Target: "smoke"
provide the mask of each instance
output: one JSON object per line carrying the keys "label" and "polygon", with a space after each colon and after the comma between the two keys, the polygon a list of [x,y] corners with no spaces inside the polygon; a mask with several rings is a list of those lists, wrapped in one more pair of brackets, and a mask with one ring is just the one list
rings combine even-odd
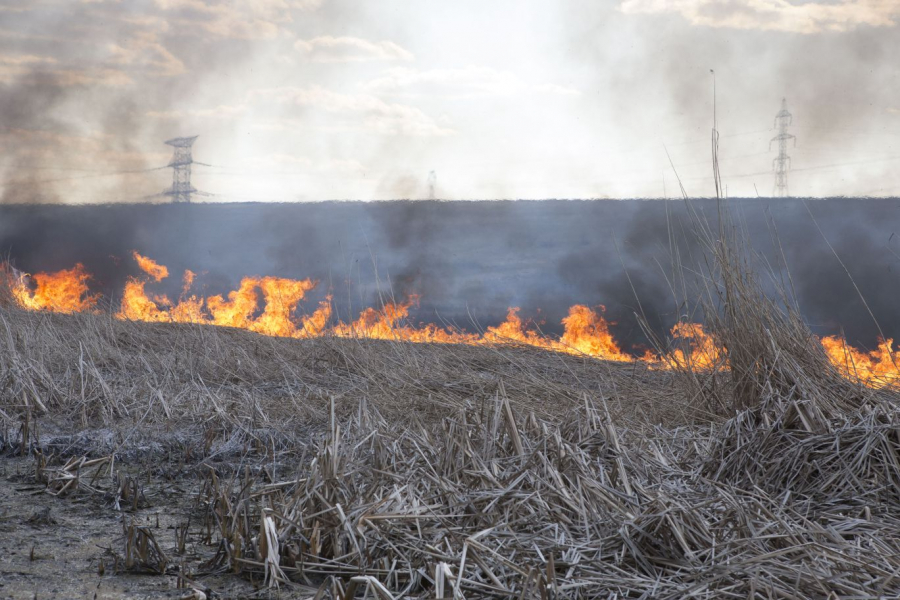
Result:
{"label": "smoke", "polygon": [[[872,199],[854,202],[836,199],[809,203],[809,209],[824,233],[808,222],[784,234],[797,236],[786,252],[803,310],[816,331],[831,333],[842,330],[852,343],[873,347],[879,335],[895,339],[900,338],[900,314],[895,305],[900,282],[900,259],[896,218],[898,202],[890,200]],[[843,268],[823,240],[823,234],[843,263]]]}
{"label": "smoke", "polygon": [[0,174],[4,182],[0,203],[21,202],[31,203],[57,201],[56,195],[47,193],[38,182],[46,173],[18,170],[33,160],[37,149],[32,150],[32,155],[22,154],[18,151],[22,138],[28,136],[29,131],[66,132],[66,125],[54,118],[54,109],[65,99],[65,92],[48,76],[39,75],[17,85],[0,83],[0,111],[6,123],[13,125],[0,134],[0,150],[5,158],[0,161]]}
{"label": "smoke", "polygon": [[[260,48],[250,29],[265,30],[266,20],[243,22],[235,9],[196,4],[197,12],[179,3],[133,2],[126,6],[115,3],[31,3],[14,1],[4,12],[4,26],[0,31],[0,110],[5,126],[0,132],[0,204],[141,202],[165,188],[171,173],[149,174],[145,171],[167,165],[171,150],[161,142],[203,128],[181,108],[188,99],[206,97],[210,81],[258,60]],[[205,41],[188,32],[196,26],[208,27]],[[266,19],[283,21],[284,15],[271,13]]]}
{"label": "smoke", "polygon": [[[201,134],[197,158],[224,168],[198,186],[223,196],[267,198],[466,198],[658,195],[665,161],[660,140],[668,143],[692,196],[711,192],[706,142],[712,114],[710,67],[718,73],[724,176],[733,193],[752,194],[753,184],[768,193],[770,177],[747,174],[769,171],[768,129],[784,95],[795,117],[794,192],[826,195],[872,192],[900,184],[900,176],[883,155],[892,154],[890,131],[900,87],[891,58],[900,53],[897,28],[856,26],[808,35],[693,25],[658,2],[641,12],[623,12],[621,2],[536,1],[523,8],[511,0],[498,0],[472,20],[463,9],[424,2],[405,5],[402,19],[378,6],[272,0],[232,3],[194,1],[53,3],[10,0],[0,30],[0,107],[6,128],[0,135],[0,202],[81,202],[133,201],[165,188],[168,174],[104,176],[95,171],[139,170],[167,164],[166,138]],[[313,56],[301,50],[324,40],[353,48],[355,52]],[[726,23],[741,3],[717,3],[712,25]],[[805,173],[804,167],[854,162],[852,166]],[[425,178],[431,168],[441,172],[441,187]]]}
{"label": "smoke", "polygon": [[[699,320],[692,302],[698,290],[689,273],[700,269],[704,251],[690,230],[694,213],[703,215],[715,227],[715,201],[692,199],[690,208],[681,201],[408,202],[214,205],[0,206],[0,251],[9,254],[17,268],[30,272],[60,270],[81,261],[95,276],[97,289],[109,297],[118,295],[127,276],[139,274],[129,255],[132,249],[170,267],[171,278],[154,289],[177,297],[180,273],[186,268],[199,273],[196,291],[205,295],[229,292],[247,275],[269,275],[320,280],[320,286],[307,298],[307,310],[331,292],[341,319],[353,318],[362,307],[417,294],[421,299],[411,315],[414,322],[453,323],[470,329],[501,323],[509,306],[520,306],[522,316],[535,320],[547,334],[561,334],[560,322],[572,304],[604,305],[614,334],[623,348],[638,351],[647,344],[634,316],[643,313],[654,330],[663,335],[680,318]],[[801,312],[818,335],[845,334],[852,343],[873,347],[880,334],[900,339],[900,317],[894,305],[900,289],[900,240],[892,228],[900,201],[888,199],[774,200],[729,200],[736,222],[761,256],[760,264],[791,280]],[[674,289],[673,247],[688,274],[688,297]],[[861,301],[857,287],[877,319],[880,331]],[[842,260],[853,282],[830,250],[826,238]]]}
{"label": "smoke", "polygon": [[[760,29],[698,26],[676,14],[623,14],[613,6],[592,10],[596,3],[584,2],[563,14],[571,42],[565,46],[572,62],[589,66],[594,77],[589,88],[598,94],[598,113],[624,125],[611,128],[624,151],[642,145],[659,147],[660,169],[669,167],[661,145],[667,143],[675,163],[687,165],[679,169],[691,196],[713,195],[709,163],[697,160],[708,154],[713,108],[713,82],[708,70],[715,69],[717,80],[717,109],[723,159],[722,174],[733,195],[754,195],[754,182],[762,194],[771,193],[771,153],[766,155],[769,139],[774,136],[773,119],[784,96],[794,117],[791,132],[797,136],[797,147],[789,149],[796,172],[791,175],[793,195],[835,196],[881,194],[900,185],[900,174],[883,156],[896,154],[897,127],[889,112],[900,95],[900,85],[889,57],[900,54],[900,39],[895,29],[863,26],[811,35],[787,34]],[[739,13],[741,3],[718,3],[719,11]],[[664,3],[657,3],[659,13],[668,13]],[[681,144],[694,138],[698,144]]]}

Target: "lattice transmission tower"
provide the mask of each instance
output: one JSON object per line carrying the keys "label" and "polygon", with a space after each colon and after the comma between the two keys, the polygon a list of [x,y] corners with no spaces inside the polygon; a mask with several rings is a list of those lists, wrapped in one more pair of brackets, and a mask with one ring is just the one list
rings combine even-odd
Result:
{"label": "lattice transmission tower", "polygon": [[436,193],[437,177],[436,172],[433,170],[429,172],[429,174],[427,183],[428,187],[428,200],[436,200]]}
{"label": "lattice transmission tower", "polygon": [[788,128],[792,123],[792,115],[787,109],[786,99],[782,99],[782,107],[775,117],[775,126],[778,131],[778,135],[771,139],[769,147],[770,151],[773,142],[778,142],[779,155],[773,160],[773,168],[775,172],[775,195],[779,197],[785,197],[789,196],[788,178],[787,174],[790,169],[791,163],[791,159],[787,154],[787,141],[793,139],[796,147],[796,137],[788,132]]}
{"label": "lattice transmission tower", "polygon": [[198,192],[191,185],[191,166],[193,162],[191,151],[192,145],[198,136],[175,138],[165,141],[165,144],[175,147],[173,157],[168,166],[173,168],[173,182],[171,188],[164,191],[163,195],[171,196],[173,202],[191,202],[191,193]]}

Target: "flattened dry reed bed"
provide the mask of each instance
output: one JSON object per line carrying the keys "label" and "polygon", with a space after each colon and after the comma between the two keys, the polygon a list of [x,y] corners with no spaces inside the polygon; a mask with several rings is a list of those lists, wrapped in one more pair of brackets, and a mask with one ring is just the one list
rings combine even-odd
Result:
{"label": "flattened dry reed bed", "polygon": [[[754,598],[895,597],[900,591],[900,542],[895,533],[900,521],[895,455],[900,447],[894,417],[880,411],[881,426],[866,422],[805,439],[797,453],[842,464],[818,473],[801,472],[802,483],[783,477],[766,481],[740,475],[753,458],[726,465],[721,473],[709,472],[709,462],[732,429],[659,431],[655,439],[617,428],[603,407],[588,400],[561,423],[551,424],[513,411],[514,402],[500,391],[488,405],[464,407],[435,433],[422,428],[399,431],[374,410],[363,405],[356,416],[334,423],[298,479],[273,485],[242,480],[224,481],[211,476],[202,492],[218,532],[219,554],[209,567],[251,572],[275,587],[293,581],[319,588],[319,594],[347,598],[364,590],[380,597],[495,597]],[[877,440],[867,451],[852,443],[862,437]],[[837,457],[845,439],[856,456]],[[743,432],[752,441],[765,433],[751,429]]]}
{"label": "flattened dry reed bed", "polygon": [[[755,378],[754,405],[715,415],[716,397],[735,407],[747,388],[729,372],[657,372],[530,349],[424,345],[340,339],[282,340],[226,329],[129,323],[95,315],[49,315],[4,308],[0,313],[0,415],[8,448],[77,453],[114,454],[119,462],[169,435],[196,459],[229,453],[262,460],[291,455],[297,472],[274,483],[261,472],[202,469],[200,526],[213,558],[194,573],[179,573],[172,549],[160,544],[143,565],[133,536],[124,535],[123,563],[150,573],[177,572],[196,587],[209,572],[234,572],[274,586],[310,586],[322,597],[483,597],[762,598],[891,597],[900,594],[900,424],[894,392],[875,392],[809,369],[817,361],[786,351],[770,328],[759,326],[768,341],[754,351],[771,377]],[[42,469],[56,492],[75,477],[64,467]]]}
{"label": "flattened dry reed bed", "polygon": [[[58,453],[94,452],[126,460],[130,452],[173,436],[185,456],[232,455],[298,465],[289,478],[280,481],[270,472],[205,468],[200,494],[204,542],[216,551],[197,572],[184,573],[143,529],[125,526],[125,563],[148,572],[176,572],[193,587],[205,574],[234,571],[274,587],[303,585],[316,597],[525,598],[875,598],[900,596],[900,407],[897,390],[872,390],[837,374],[787,298],[766,298],[737,248],[703,229],[710,257],[700,282],[702,308],[711,331],[726,346],[728,369],[693,370],[689,362],[664,372],[529,349],[426,345],[345,339],[283,340],[212,327],[129,323],[98,315],[50,315],[0,308],[0,416],[5,446],[35,453],[48,485],[60,494],[76,492],[83,458],[57,468],[43,463],[49,445]],[[132,481],[121,479],[116,497],[136,504],[142,496]],[[84,437],[64,448],[57,439],[88,431]]]}
{"label": "flattened dry reed bed", "polygon": [[0,309],[0,440],[21,447],[21,428],[25,420],[31,433],[73,444],[68,452],[151,450],[169,442],[169,450],[194,446],[238,450],[249,441],[286,450],[326,426],[332,398],[339,416],[354,412],[363,399],[400,427],[420,422],[432,427],[470,401],[495,395],[501,381],[516,398],[517,408],[556,423],[587,395],[608,397],[613,413],[661,422],[684,423],[696,417],[690,407],[680,404],[669,374],[649,372],[645,366],[610,363],[523,347],[493,348],[334,338],[296,340],[268,337],[240,330],[198,325],[137,323],[118,320],[108,315],[39,313],[10,307]]}

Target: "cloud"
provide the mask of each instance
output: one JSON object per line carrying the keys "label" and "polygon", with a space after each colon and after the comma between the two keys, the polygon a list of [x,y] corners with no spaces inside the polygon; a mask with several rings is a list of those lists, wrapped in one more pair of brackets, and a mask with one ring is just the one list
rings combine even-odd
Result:
{"label": "cloud", "polygon": [[117,69],[101,68],[73,69],[60,69],[49,72],[53,77],[58,85],[63,87],[78,86],[91,86],[95,85],[117,87],[129,85],[133,83],[133,79],[126,73]]}
{"label": "cloud", "polygon": [[50,159],[59,161],[63,164],[82,163],[91,163],[98,160],[110,161],[117,164],[142,163],[148,160],[158,163],[168,159],[168,152],[129,151],[116,147],[117,135],[95,131],[82,135],[68,134],[44,130],[13,128],[0,133],[0,148],[16,148],[18,158],[25,157],[35,159]]}
{"label": "cloud", "polygon": [[236,105],[220,105],[216,107],[208,109],[179,110],[159,111],[149,111],[145,113],[146,117],[165,120],[181,120],[187,118],[204,118],[228,120],[234,119],[243,116],[247,111],[247,106],[242,104]]}
{"label": "cloud", "polygon": [[293,22],[293,10],[308,11],[320,7],[321,0],[239,0],[232,2],[222,2],[218,0],[155,0],[156,6],[171,15],[172,20],[183,27],[200,29],[216,37],[251,40],[256,39],[270,39],[276,37],[283,26]]}
{"label": "cloud", "polygon": [[147,33],[143,33],[120,43],[111,43],[108,47],[111,56],[110,60],[112,64],[126,67],[146,69],[150,74],[161,76],[176,76],[186,72],[183,62],[166,49],[162,44],[157,41],[155,35]]}
{"label": "cloud", "polygon": [[366,172],[366,167],[357,160],[349,159],[335,159],[331,158],[321,159],[311,159],[305,156],[280,153],[274,153],[260,157],[254,157],[247,160],[248,168],[256,168],[261,170],[270,169],[296,169],[302,172],[323,173],[339,173],[348,174]]}
{"label": "cloud", "polygon": [[569,96],[577,96],[581,94],[581,92],[574,88],[551,83],[545,83],[532,86],[531,90],[536,93],[562,95]]}
{"label": "cloud", "polygon": [[[16,80],[26,84],[40,78],[41,84],[63,86],[87,86],[91,85],[118,86],[127,85],[142,75],[169,77],[186,73],[185,64],[159,41],[169,27],[164,19],[152,16],[101,12],[91,15],[94,19],[117,22],[115,27],[95,30],[79,23],[76,19],[60,19],[71,27],[71,32],[64,29],[51,31],[54,35],[32,35],[30,27],[22,29],[26,32],[0,31],[0,42],[4,47],[31,48],[30,54],[0,54],[0,80],[10,82]],[[114,35],[104,35],[111,30]]]}
{"label": "cloud", "polygon": [[339,37],[327,36],[321,36],[306,40],[298,40],[293,47],[309,60],[317,62],[349,62],[372,61],[411,61],[415,58],[411,53],[395,43],[390,41],[384,41],[374,42],[360,38],[344,36]]}
{"label": "cloud", "polygon": [[363,86],[367,91],[380,93],[413,96],[426,94],[469,97],[532,94],[550,94],[579,95],[578,90],[555,84],[527,84],[514,74],[506,71],[499,71],[488,67],[468,66],[463,68],[420,70],[400,67],[386,70],[381,76],[368,82]]}
{"label": "cloud", "polygon": [[620,10],[627,14],[655,14],[678,13],[693,25],[750,30],[765,30],[809,34],[829,31],[840,32],[853,30],[861,26],[891,27],[896,25],[900,16],[900,3],[892,0],[823,0],[797,3],[786,0],[622,0]]}
{"label": "cloud", "polygon": [[122,86],[132,83],[132,79],[120,69],[95,67],[87,68],[74,68],[59,65],[59,61],[55,57],[32,55],[0,55],[0,82],[9,84],[14,83],[39,81],[43,84],[50,84],[61,87],[98,85],[105,86]]}
{"label": "cloud", "polygon": [[10,83],[31,72],[36,66],[40,66],[57,63],[54,58],[45,56],[27,55],[0,55],[0,82],[6,83]]}
{"label": "cloud", "polygon": [[21,0],[18,4],[13,3],[15,2],[10,2],[0,7],[0,12],[15,13],[22,13],[30,11],[33,7],[30,3],[25,0]]}
{"label": "cloud", "polygon": [[0,64],[13,66],[17,66],[39,64],[53,64],[57,62],[55,58],[46,56],[28,55],[0,55]]}
{"label": "cloud", "polygon": [[[370,94],[350,94],[331,91],[316,85],[305,87],[286,87],[257,90],[250,93],[251,99],[261,99],[284,105],[319,111],[336,118],[336,129],[363,131],[387,135],[416,136],[442,136],[451,135],[455,132],[427,115],[418,108],[398,103],[390,103]],[[287,122],[291,121],[290,114]]]}
{"label": "cloud", "polygon": [[[254,90],[248,93],[244,101],[240,103],[209,108],[155,111],[147,111],[144,116],[159,120],[178,121],[197,118],[229,120],[251,117],[257,129],[276,131],[297,127],[308,131],[311,121],[310,117],[326,116],[324,129],[340,131],[352,131],[390,135],[424,137],[453,135],[454,131],[415,107],[397,103],[388,103],[372,95],[339,93],[315,85],[306,87],[285,87]],[[309,110],[311,115],[301,114]]]}

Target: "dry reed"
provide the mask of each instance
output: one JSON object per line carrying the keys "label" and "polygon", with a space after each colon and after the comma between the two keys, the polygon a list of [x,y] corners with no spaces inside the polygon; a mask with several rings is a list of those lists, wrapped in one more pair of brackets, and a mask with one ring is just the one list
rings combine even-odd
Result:
{"label": "dry reed", "polygon": [[[836,374],[789,303],[764,296],[740,247],[712,235],[702,303],[713,334],[727,345],[728,370],[699,371],[684,363],[668,373],[527,349],[424,345],[342,339],[282,340],[205,326],[128,324],[104,315],[49,315],[0,308],[0,441],[12,451],[35,451],[45,483],[57,494],[91,487],[82,469],[164,450],[201,460],[239,456],[262,469],[203,468],[201,529],[216,555],[195,574],[179,574],[193,586],[207,572],[232,572],[250,576],[272,588],[299,585],[317,588],[316,597],[561,598],[872,598],[900,596],[900,425],[896,391],[872,391]],[[162,574],[175,568],[150,531],[125,522],[125,568]],[[140,488],[121,478],[115,487],[120,505],[138,502]],[[50,451],[72,458],[55,468],[42,458]]]}

